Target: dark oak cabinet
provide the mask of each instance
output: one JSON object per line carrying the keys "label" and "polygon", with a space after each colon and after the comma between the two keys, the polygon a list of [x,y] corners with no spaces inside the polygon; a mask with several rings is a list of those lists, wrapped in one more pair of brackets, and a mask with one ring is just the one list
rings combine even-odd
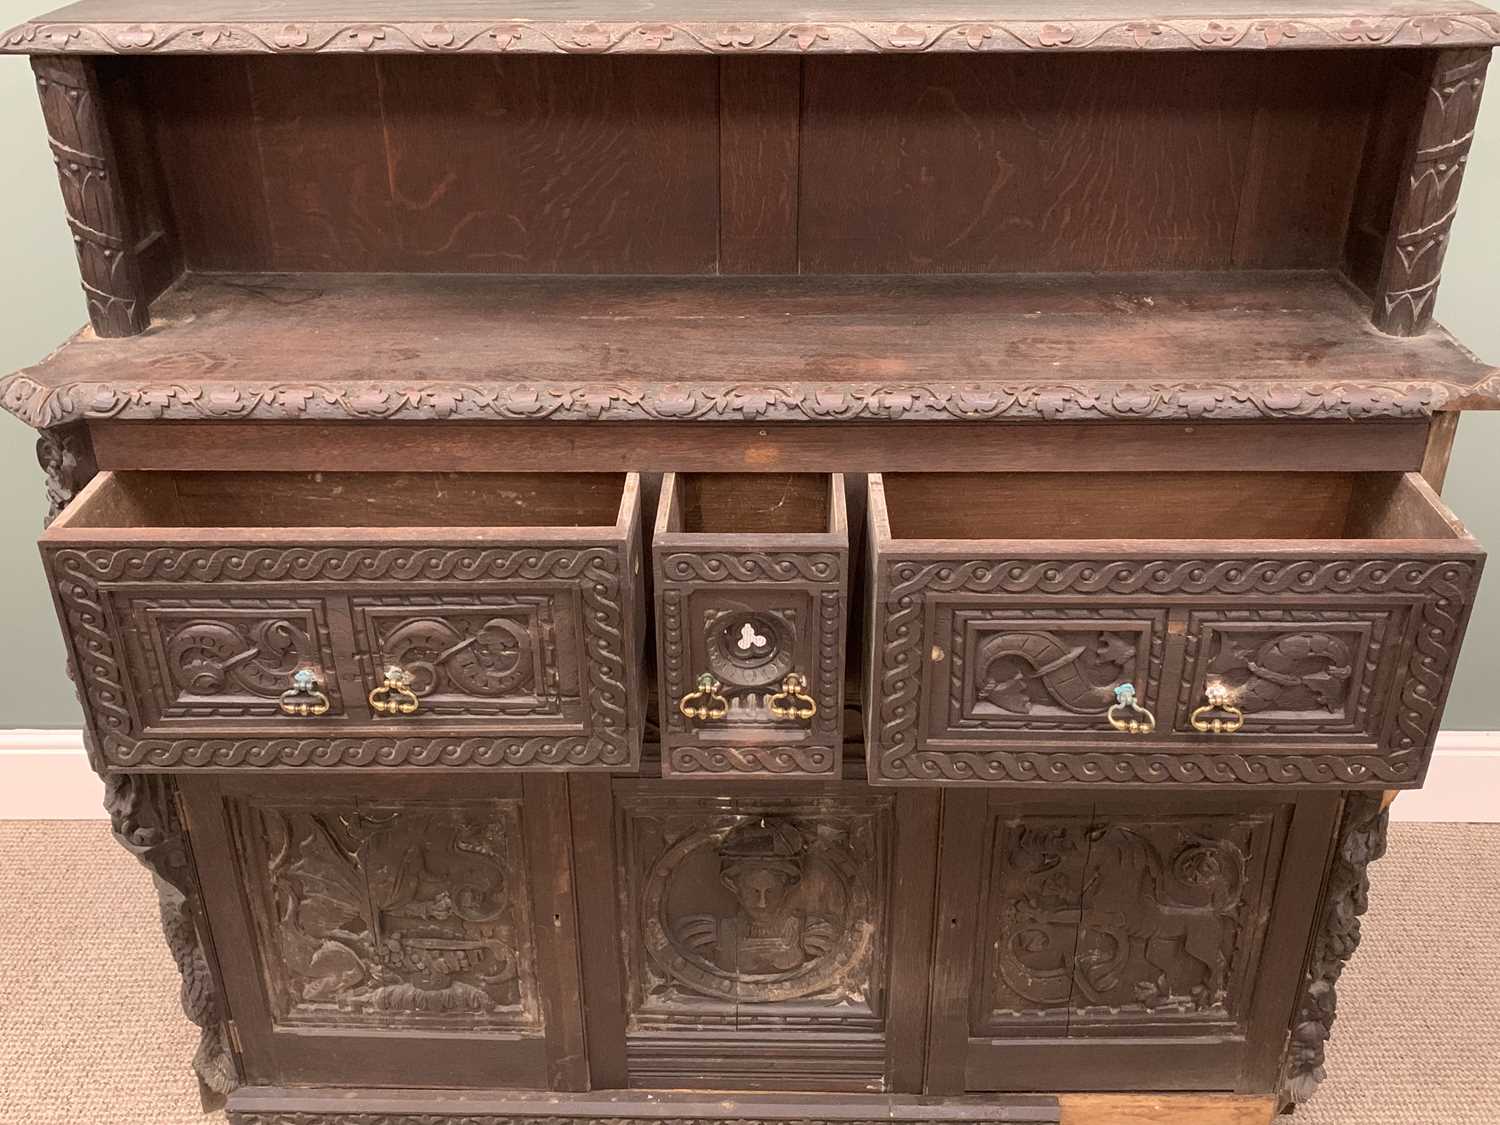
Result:
{"label": "dark oak cabinet", "polygon": [[52,511],[39,545],[117,838],[153,871],[206,1098],[238,1125],[922,1125],[1030,1122],[1260,1125],[1314,1093],[1393,793],[1423,783],[1485,557],[1439,495],[1459,411],[1500,406],[1500,377],[1431,319],[1499,15],[1475,3],[1054,5],[905,9],[890,0],[801,11],[765,4],[528,3],[85,0],[0,35],[0,51],[31,55],[90,322],[54,354],[0,382],[0,404],[35,428]]}

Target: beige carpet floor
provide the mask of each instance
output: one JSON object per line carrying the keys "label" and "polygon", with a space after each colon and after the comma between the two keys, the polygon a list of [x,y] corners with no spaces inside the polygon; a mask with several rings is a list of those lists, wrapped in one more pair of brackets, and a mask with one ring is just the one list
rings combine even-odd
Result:
{"label": "beige carpet floor", "polygon": [[[148,874],[112,842],[104,823],[0,822],[0,1125],[214,1125],[197,1109],[195,1084],[187,1065],[197,1038],[177,1007],[177,976],[160,938]],[[1389,856],[1376,866],[1365,941],[1340,989],[1340,1018],[1329,1054],[1330,1078],[1317,1097],[1290,1120],[1295,1125],[1498,1125],[1500,1112],[1500,826],[1397,826],[1393,828]]]}

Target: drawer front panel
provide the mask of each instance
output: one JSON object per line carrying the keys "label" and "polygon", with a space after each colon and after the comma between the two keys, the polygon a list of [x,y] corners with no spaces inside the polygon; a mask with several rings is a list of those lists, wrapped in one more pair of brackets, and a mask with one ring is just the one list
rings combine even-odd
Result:
{"label": "drawer front panel", "polygon": [[[960,558],[884,549],[876,543],[866,730],[870,778],[879,783],[1319,784],[1402,788],[1420,783],[1479,578],[1481,559],[1405,558]],[[1159,723],[1148,736],[1108,730],[1104,689],[1127,673]],[[1244,700],[1245,726],[1233,734],[1198,733],[1189,721],[1216,679]]]}
{"label": "drawer front panel", "polygon": [[[85,705],[104,756],[111,765],[129,768],[506,766],[634,769],[640,746],[640,578],[628,543],[562,547],[378,547],[46,548],[44,552],[79,671]],[[405,660],[418,706],[411,715],[379,716],[367,700],[386,664]],[[282,715],[277,701],[297,668],[314,668],[331,705],[325,715]]]}
{"label": "drawer front panel", "polygon": [[1295,739],[1321,734],[1379,744],[1389,701],[1387,691],[1397,675],[1412,612],[1424,604],[1418,601],[1367,608],[1341,606],[1302,611],[1279,608],[1192,608],[1187,611],[1185,666],[1172,727],[1179,732],[1192,732],[1191,713],[1204,703],[1210,683],[1224,685],[1245,720],[1240,735]]}
{"label": "drawer front panel", "polygon": [[934,599],[928,604],[933,640],[927,690],[934,705],[929,712],[929,737],[934,740],[984,739],[999,733],[1023,741],[1030,736],[1082,735],[1096,737],[1110,732],[1106,713],[1116,701],[1115,686],[1132,683],[1145,706],[1154,708],[1162,678],[1167,626],[1167,608],[1120,605],[1081,606],[994,605],[992,598]]}
{"label": "drawer front panel", "polygon": [[315,669],[328,697],[331,717],[346,711],[338,682],[328,674],[337,666],[329,624],[329,601],[320,597],[216,597],[209,595],[186,597],[122,594],[112,598],[111,610],[124,625],[123,635],[145,730],[169,727],[174,720],[262,721],[282,718],[279,700],[299,668]]}

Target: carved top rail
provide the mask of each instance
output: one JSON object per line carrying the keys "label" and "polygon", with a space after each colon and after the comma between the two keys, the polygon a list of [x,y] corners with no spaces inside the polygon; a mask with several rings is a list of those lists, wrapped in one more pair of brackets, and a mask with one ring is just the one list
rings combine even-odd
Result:
{"label": "carved top rail", "polygon": [[710,53],[935,53],[1177,50],[1181,51],[1486,46],[1500,42],[1500,15],[1482,5],[1455,0],[1404,0],[1394,3],[1321,0],[1268,7],[1239,0],[1219,0],[1205,7],[1179,0],[1152,5],[1094,5],[1061,0],[1042,5],[998,0],[976,5],[933,3],[905,5],[875,0],[820,5],[815,19],[801,6],[770,0],[712,0],[706,3],[651,4],[642,0],[598,0],[592,5],[530,0],[500,10],[473,0],[341,0],[313,5],[301,0],[254,4],[208,0],[186,7],[167,0],[84,0],[3,33],[0,51],[31,54],[470,53]]}

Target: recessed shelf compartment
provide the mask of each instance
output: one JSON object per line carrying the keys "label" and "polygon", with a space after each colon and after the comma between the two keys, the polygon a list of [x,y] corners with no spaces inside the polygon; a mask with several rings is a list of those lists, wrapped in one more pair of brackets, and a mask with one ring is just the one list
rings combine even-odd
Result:
{"label": "recessed shelf compartment", "polygon": [[30,422],[50,425],[80,417],[210,419],[740,420],[1233,419],[1411,416],[1500,390],[1500,378],[1438,328],[1407,340],[1385,336],[1370,326],[1368,303],[1336,274],[1313,270],[1088,275],[807,276],[748,278],[363,275],[189,275],[154,304],[154,326],[141,337],[102,340],[89,331],[3,385],[0,402]]}
{"label": "recessed shelf compartment", "polygon": [[869,478],[872,580],[867,697],[881,701],[865,713],[870,778],[889,783],[1317,784],[1410,787],[1421,781],[1484,560],[1483,550],[1416,474],[1148,473],[1124,474],[878,474]]}

